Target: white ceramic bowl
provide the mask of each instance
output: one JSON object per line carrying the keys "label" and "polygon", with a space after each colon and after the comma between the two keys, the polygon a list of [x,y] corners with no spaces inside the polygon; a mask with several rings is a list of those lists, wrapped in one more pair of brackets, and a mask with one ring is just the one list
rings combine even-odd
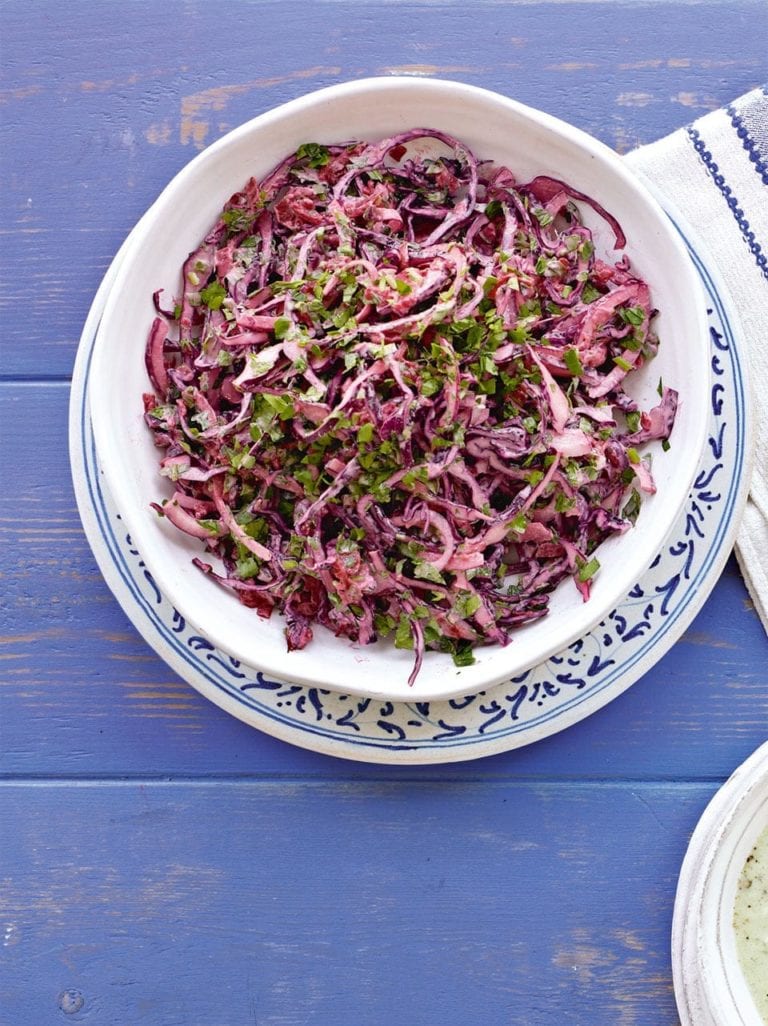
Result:
{"label": "white ceramic bowl", "polygon": [[738,882],[747,858],[761,833],[768,827],[768,744],[764,744],[738,768],[708,805],[693,834],[681,869],[675,904],[672,935],[673,972],[675,993],[682,1026],[764,1026],[742,970],[738,957],[734,922],[734,907]]}
{"label": "white ceramic bowl", "polygon": [[[91,380],[91,412],[99,458],[128,530],[162,591],[198,630],[221,649],[270,675],[307,684],[399,700],[427,700],[474,692],[527,670],[590,631],[634,585],[659,550],[688,493],[705,439],[709,389],[708,333],[702,288],[677,233],[659,206],[614,153],[578,129],[496,94],[463,84],[408,78],[379,78],[349,83],[317,91],[269,112],[232,131],[195,158],[170,183],[136,229],[106,305],[95,348]],[[541,173],[565,179],[575,188],[596,198],[620,220],[628,240],[626,250],[635,268],[649,283],[660,314],[655,323],[662,342],[658,358],[636,377],[633,392],[647,408],[655,403],[658,379],[679,390],[682,399],[669,452],[654,451],[654,472],[659,492],[646,500],[634,531],[604,544],[598,555],[603,568],[593,583],[591,600],[584,604],[570,580],[553,594],[549,616],[518,631],[509,646],[478,648],[474,666],[457,669],[448,656],[429,652],[414,687],[406,685],[413,656],[385,642],[360,648],[317,627],[314,641],[304,650],[287,654],[280,616],[265,622],[192,566],[199,544],[156,517],[149,504],[169,493],[157,470],[158,454],[142,421],[141,394],[148,389],[142,352],[153,315],[152,294],[158,287],[177,295],[181,264],[213,223],[226,200],[252,175],[261,176],[301,143],[378,139],[409,128],[426,126],[446,131],[463,140],[481,157],[509,165],[522,181]],[[598,252],[616,259],[611,230],[585,206],[584,221],[593,229]]]}

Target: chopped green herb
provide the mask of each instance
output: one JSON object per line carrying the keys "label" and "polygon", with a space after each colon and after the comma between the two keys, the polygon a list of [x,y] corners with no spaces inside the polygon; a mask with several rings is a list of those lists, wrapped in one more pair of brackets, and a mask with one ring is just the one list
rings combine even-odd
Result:
{"label": "chopped green herb", "polygon": [[276,339],[281,339],[285,338],[291,326],[291,321],[287,318],[279,317],[275,320],[274,329],[273,328]]}
{"label": "chopped green herb", "polygon": [[435,583],[444,584],[445,580],[441,572],[431,562],[423,561],[415,564],[414,569],[414,573],[415,577]]}
{"label": "chopped green herb", "polygon": [[619,308],[618,312],[622,320],[623,320],[627,323],[637,326],[641,325],[645,319],[645,312],[643,308],[638,306],[639,307]]}
{"label": "chopped green herb", "polygon": [[454,665],[458,667],[465,667],[473,665],[476,660],[471,645],[465,642],[459,642],[452,654]]}
{"label": "chopped green herb", "polygon": [[578,569],[577,576],[579,581],[583,583],[589,581],[594,575],[600,567],[600,563],[596,558],[592,558]]}
{"label": "chopped green herb", "polygon": [[396,628],[394,642],[396,648],[409,650],[413,649],[414,641],[413,636],[413,632],[409,618],[405,615],[401,615]]}
{"label": "chopped green herb", "polygon": [[641,422],[641,413],[638,411],[629,411],[626,415],[626,422],[628,431],[633,434],[640,430]]}
{"label": "chopped green herb", "polygon": [[297,160],[305,160],[311,168],[318,168],[327,165],[330,159],[330,154],[328,148],[322,145],[311,142],[299,145],[296,155]]}
{"label": "chopped green herb", "polygon": [[639,493],[636,489],[632,489],[630,496],[622,510],[622,516],[634,524],[636,522],[641,506],[641,498]]}
{"label": "chopped green herb", "polygon": [[569,348],[564,351],[564,363],[571,374],[577,377],[581,376],[584,372],[577,350],[573,348]]}
{"label": "chopped green herb", "polygon": [[457,614],[463,619],[467,619],[474,615],[481,606],[482,602],[480,598],[476,593],[460,591],[454,603],[454,608]]}
{"label": "chopped green herb", "polygon": [[226,298],[227,292],[223,285],[219,281],[215,281],[200,291],[200,299],[210,310],[217,310],[221,308],[223,300]]}
{"label": "chopped green herb", "polygon": [[365,422],[359,429],[357,433],[357,440],[359,444],[366,444],[372,441],[374,437],[374,425],[370,422]]}

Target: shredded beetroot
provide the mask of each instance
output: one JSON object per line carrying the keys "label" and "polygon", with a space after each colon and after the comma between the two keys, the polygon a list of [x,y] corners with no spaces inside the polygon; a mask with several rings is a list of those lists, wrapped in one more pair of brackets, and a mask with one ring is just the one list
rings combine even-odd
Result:
{"label": "shredded beetroot", "polygon": [[667,440],[674,424],[677,394],[661,385],[659,406],[642,412],[624,389],[625,378],[655,354],[650,289],[632,271],[625,255],[613,264],[598,258],[574,201],[586,202],[609,222],[619,250],[625,242],[620,225],[596,201],[547,176],[519,185],[510,169],[478,161],[465,145],[443,133],[423,128],[372,144],[303,145],[259,183],[253,179],[229,201],[209,234],[185,262],[174,311],[163,310],[158,293],[145,362],[154,393],[145,395],[145,419],[164,455],[160,471],[175,484],[174,498],[155,508],[181,530],[201,539],[221,569],[195,558],[197,567],[262,616],[282,613],[289,650],[309,644],[315,622],[362,645],[391,634],[397,647],[414,648],[413,683],[427,648],[451,652],[458,666],[472,662],[474,645],[507,643],[514,628],[546,615],[551,590],[570,576],[586,601],[598,562],[592,553],[607,536],[628,530],[637,518],[641,492],[655,491],[649,460],[637,448],[651,439]]}

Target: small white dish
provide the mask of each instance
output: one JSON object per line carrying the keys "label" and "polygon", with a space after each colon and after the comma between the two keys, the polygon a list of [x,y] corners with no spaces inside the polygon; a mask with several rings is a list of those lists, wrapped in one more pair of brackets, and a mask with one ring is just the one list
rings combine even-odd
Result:
{"label": "small white dish", "polygon": [[768,746],[767,742],[737,769],[708,805],[693,834],[681,870],[676,897],[672,934],[673,972],[675,993],[682,1026],[765,1026],[742,970],[737,951],[734,923],[734,907],[738,883],[747,858],[761,833],[768,827]]}
{"label": "small white dish", "polygon": [[[701,284],[682,242],[660,206],[612,151],[577,129],[499,95],[470,86],[433,80],[387,78],[364,80],[324,89],[282,106],[229,133],[192,161],[168,186],[132,235],[106,304],[95,346],[89,395],[94,434],[104,476],[127,527],[161,591],[208,641],[244,663],[304,685],[395,700],[426,701],[474,692],[521,673],[577,640],[608,614],[645,571],[660,548],[686,500],[705,443],[710,380],[706,305]],[[598,552],[604,570],[596,578],[587,604],[568,580],[553,594],[548,617],[517,631],[509,646],[478,648],[474,665],[457,669],[448,656],[429,652],[413,688],[407,684],[413,656],[386,643],[357,647],[319,627],[307,649],[288,654],[280,616],[265,621],[222,591],[191,564],[199,544],[158,519],[149,504],[169,494],[157,470],[158,455],[141,415],[141,394],[148,389],[142,358],[153,311],[151,296],[158,287],[176,293],[180,265],[208,229],[228,197],[252,175],[261,176],[302,142],[381,138],[410,127],[425,125],[447,131],[465,141],[479,156],[510,165],[522,180],[540,173],[565,178],[577,189],[596,198],[620,220],[629,241],[625,249],[635,269],[649,282],[654,302],[661,312],[655,324],[662,341],[659,356],[638,374],[633,392],[645,408],[655,404],[658,378],[680,391],[681,403],[669,453],[652,443],[657,494],[646,499],[635,530],[606,542]],[[594,231],[598,252],[616,258],[609,228],[585,208],[584,219]]]}

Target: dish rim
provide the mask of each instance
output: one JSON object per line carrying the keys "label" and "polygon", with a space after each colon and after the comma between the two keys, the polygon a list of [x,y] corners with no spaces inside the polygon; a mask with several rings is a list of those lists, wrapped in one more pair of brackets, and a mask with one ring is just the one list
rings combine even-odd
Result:
{"label": "dish rim", "polygon": [[672,964],[675,995],[682,1026],[764,1026],[738,960],[733,923],[735,891],[747,856],[762,831],[768,827],[768,740],[758,748],[737,768],[709,801],[694,830],[681,866],[675,900],[672,927]]}

